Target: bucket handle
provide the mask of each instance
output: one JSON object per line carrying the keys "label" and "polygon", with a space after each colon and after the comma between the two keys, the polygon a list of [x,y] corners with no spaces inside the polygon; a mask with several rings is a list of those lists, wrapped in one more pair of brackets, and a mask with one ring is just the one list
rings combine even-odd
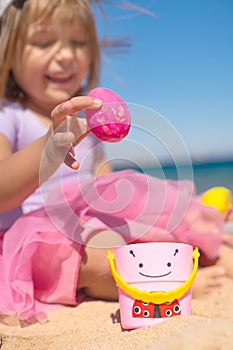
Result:
{"label": "bucket handle", "polygon": [[118,273],[115,266],[115,257],[113,251],[108,251],[108,257],[112,274],[119,288],[136,300],[141,300],[144,302],[149,303],[151,302],[155,304],[162,304],[167,302],[171,302],[182,297],[186,292],[190,289],[194,282],[198,268],[198,261],[199,255],[198,248],[195,248],[193,252],[194,264],[193,270],[188,278],[183,284],[179,286],[175,289],[167,291],[168,292],[158,291],[154,292],[144,291],[130,285],[126,282],[123,279]]}

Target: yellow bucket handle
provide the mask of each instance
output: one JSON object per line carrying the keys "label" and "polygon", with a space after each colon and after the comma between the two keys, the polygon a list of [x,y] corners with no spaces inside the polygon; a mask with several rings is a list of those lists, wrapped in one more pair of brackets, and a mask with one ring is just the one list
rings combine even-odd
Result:
{"label": "yellow bucket handle", "polygon": [[113,251],[108,251],[108,257],[112,274],[116,283],[117,283],[118,287],[129,295],[136,300],[141,300],[146,303],[162,304],[167,302],[171,302],[182,297],[186,292],[190,289],[194,282],[198,268],[198,261],[199,255],[198,248],[195,248],[193,252],[194,264],[193,270],[190,275],[188,279],[181,285],[176,288],[177,289],[166,291],[168,292],[158,291],[154,292],[144,291],[130,285],[122,279],[122,278],[118,273],[115,266],[115,257]]}

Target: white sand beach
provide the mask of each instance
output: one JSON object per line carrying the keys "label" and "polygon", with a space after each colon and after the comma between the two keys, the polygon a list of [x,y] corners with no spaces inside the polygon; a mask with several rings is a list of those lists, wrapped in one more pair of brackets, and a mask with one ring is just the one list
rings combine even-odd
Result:
{"label": "white sand beach", "polygon": [[192,350],[233,350],[233,300],[232,295],[233,281],[225,278],[223,285],[209,294],[192,301],[192,316],[177,316],[155,325],[130,331],[122,331],[119,321],[119,302],[86,301],[75,307],[63,307],[49,314],[49,321],[44,324],[38,324],[22,327],[14,316],[7,317],[1,316],[0,325],[1,349],[6,350],[106,350],[112,349],[117,350],[141,350],[148,349],[165,350],[169,349]]}

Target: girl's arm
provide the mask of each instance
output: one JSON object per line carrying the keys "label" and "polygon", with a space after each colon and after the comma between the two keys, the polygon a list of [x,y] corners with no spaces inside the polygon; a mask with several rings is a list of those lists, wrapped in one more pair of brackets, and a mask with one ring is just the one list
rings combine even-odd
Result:
{"label": "girl's arm", "polygon": [[16,207],[21,204],[24,200],[38,188],[41,182],[45,181],[57,168],[63,161],[70,167],[78,170],[79,164],[72,153],[72,146],[80,142],[89,132],[86,125],[85,120],[75,118],[78,111],[87,108],[100,108],[102,102],[91,97],[85,96],[81,97],[76,97],[57,106],[51,113],[52,122],[52,126],[47,134],[33,142],[20,151],[13,153],[9,140],[4,136],[0,134],[0,212],[7,211]]}
{"label": "girl's arm", "polygon": [[18,152],[12,154],[11,147],[8,140],[4,135],[0,135],[0,208],[0,213],[14,208],[22,203],[39,185],[39,172],[41,157],[47,140],[47,136],[42,137],[37,140]]}

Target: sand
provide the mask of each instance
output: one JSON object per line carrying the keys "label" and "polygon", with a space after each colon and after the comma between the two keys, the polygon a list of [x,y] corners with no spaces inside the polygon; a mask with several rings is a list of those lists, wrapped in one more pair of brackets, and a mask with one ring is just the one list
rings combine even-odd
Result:
{"label": "sand", "polygon": [[115,302],[93,301],[86,301],[76,307],[63,307],[49,314],[49,321],[44,324],[36,324],[22,327],[14,316],[0,317],[0,325],[1,349],[6,350],[82,350],[128,350],[132,349],[137,350],[152,349],[161,350],[173,349],[186,350],[233,350],[233,300],[232,296],[233,286],[233,281],[225,278],[223,285],[209,294],[192,301],[192,316],[177,316],[155,325],[130,331],[122,331],[119,321],[119,304]]}

